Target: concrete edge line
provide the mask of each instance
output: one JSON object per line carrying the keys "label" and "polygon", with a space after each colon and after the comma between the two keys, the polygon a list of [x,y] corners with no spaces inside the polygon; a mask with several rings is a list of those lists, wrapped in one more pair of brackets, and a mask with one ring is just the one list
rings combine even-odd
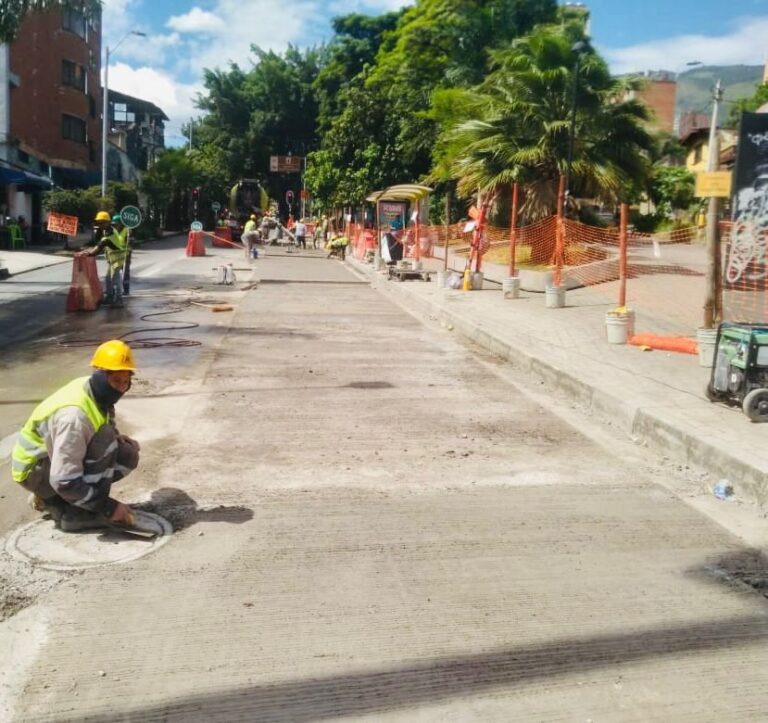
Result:
{"label": "concrete edge line", "polygon": [[[714,475],[736,481],[739,496],[757,504],[762,510],[768,502],[768,475],[765,471],[690,431],[672,424],[663,418],[657,409],[634,404],[588,384],[563,369],[548,363],[520,348],[496,337],[490,332],[444,308],[434,301],[410,294],[404,285],[392,283],[355,262],[355,266],[362,274],[367,272],[373,288],[402,298],[395,302],[413,316],[423,315],[429,320],[433,319],[452,325],[453,329],[463,337],[538,379],[550,388],[563,392],[571,400],[587,408],[600,420],[658,451],[667,453],[686,463],[709,469]],[[407,297],[409,304],[402,301]]]}

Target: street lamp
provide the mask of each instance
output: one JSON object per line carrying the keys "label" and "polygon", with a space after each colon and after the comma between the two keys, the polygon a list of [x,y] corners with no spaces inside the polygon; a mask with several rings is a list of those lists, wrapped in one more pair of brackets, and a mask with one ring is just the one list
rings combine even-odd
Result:
{"label": "street lamp", "polygon": [[570,183],[571,169],[573,158],[576,120],[577,98],[578,78],[580,66],[580,60],[582,55],[588,48],[588,44],[582,40],[574,43],[571,49],[575,56],[570,115],[570,124],[564,188],[564,206],[563,213],[567,208],[570,191]]}
{"label": "street lamp", "polygon": [[108,131],[108,78],[110,54],[115,52],[118,48],[129,36],[133,35],[141,37],[146,37],[146,33],[135,30],[130,30],[111,50],[107,45],[105,58],[103,91],[102,146],[102,172],[101,195],[102,198],[106,197],[107,191],[107,153]]}

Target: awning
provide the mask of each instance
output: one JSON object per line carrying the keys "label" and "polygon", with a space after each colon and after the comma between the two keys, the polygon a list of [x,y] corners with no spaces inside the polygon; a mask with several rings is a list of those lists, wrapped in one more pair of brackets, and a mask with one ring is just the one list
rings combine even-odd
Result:
{"label": "awning", "polygon": [[391,186],[381,191],[375,191],[366,198],[366,201],[373,203],[381,201],[389,201],[402,200],[413,201],[421,199],[432,193],[433,189],[429,187],[416,184],[400,184]]}
{"label": "awning", "polygon": [[0,184],[5,185],[28,186],[39,188],[50,189],[54,183],[50,179],[30,172],[19,169],[0,166]]}

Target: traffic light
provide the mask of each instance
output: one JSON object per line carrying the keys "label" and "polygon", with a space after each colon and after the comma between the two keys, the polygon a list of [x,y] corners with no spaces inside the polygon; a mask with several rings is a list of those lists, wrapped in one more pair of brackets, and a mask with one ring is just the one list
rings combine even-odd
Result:
{"label": "traffic light", "polygon": [[200,196],[200,187],[196,187],[192,189],[192,198],[194,201],[198,201]]}

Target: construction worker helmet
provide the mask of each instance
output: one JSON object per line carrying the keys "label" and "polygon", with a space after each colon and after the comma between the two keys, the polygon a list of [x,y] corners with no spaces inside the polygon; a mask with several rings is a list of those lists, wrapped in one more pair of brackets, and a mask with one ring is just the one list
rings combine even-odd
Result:
{"label": "construction worker helmet", "polygon": [[110,216],[107,211],[99,211],[95,217],[95,222],[110,222]]}
{"label": "construction worker helmet", "polygon": [[125,342],[118,340],[111,340],[101,344],[96,350],[91,360],[90,365],[95,368],[111,371],[136,371],[136,365],[131,348]]}
{"label": "construction worker helmet", "polygon": [[122,223],[122,219],[120,215],[118,214],[114,214],[111,219],[112,223]]}
{"label": "construction worker helmet", "polygon": [[257,218],[255,214],[251,214],[250,217],[251,220],[256,220]]}

